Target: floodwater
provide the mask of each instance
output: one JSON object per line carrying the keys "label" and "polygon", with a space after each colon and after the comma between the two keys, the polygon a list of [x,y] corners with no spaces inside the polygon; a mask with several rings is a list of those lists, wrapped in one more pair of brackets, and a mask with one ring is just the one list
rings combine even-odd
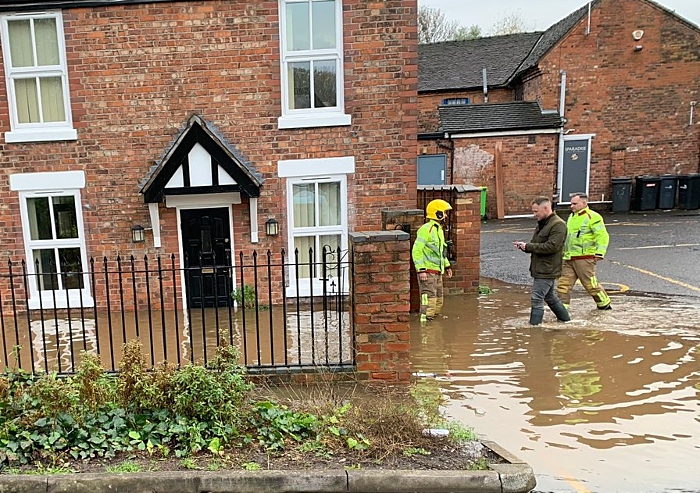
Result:
{"label": "floodwater", "polygon": [[101,313],[98,318],[49,316],[28,322],[24,316],[13,320],[6,316],[0,331],[0,372],[4,366],[22,368],[28,371],[42,371],[73,372],[80,363],[82,350],[100,355],[104,369],[117,370],[122,356],[122,346],[128,341],[140,339],[145,360],[152,365],[165,360],[172,364],[182,365],[190,361],[210,361],[220,340],[224,340],[241,348],[241,362],[249,367],[270,367],[351,365],[353,360],[349,312],[317,309],[313,311],[293,307],[284,312],[279,306],[271,310],[249,312],[245,321],[240,310],[232,311],[227,308],[196,310],[190,312],[152,311]]}
{"label": "floodwater", "polygon": [[621,295],[613,297],[614,311],[601,311],[582,293],[571,301],[572,322],[560,324],[549,311],[542,326],[528,326],[529,305],[529,286],[495,285],[493,294],[447,297],[443,317],[422,328],[414,317],[412,325],[412,366],[414,371],[434,373],[446,400],[446,414],[475,429],[481,438],[493,440],[531,464],[538,479],[537,492],[661,492],[700,491],[700,299],[672,299]]}

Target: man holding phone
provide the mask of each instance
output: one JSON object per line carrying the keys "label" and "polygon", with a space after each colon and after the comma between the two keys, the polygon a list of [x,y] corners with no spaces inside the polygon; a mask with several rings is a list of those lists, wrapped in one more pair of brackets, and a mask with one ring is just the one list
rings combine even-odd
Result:
{"label": "man holding phone", "polygon": [[531,254],[530,271],[533,281],[533,285],[531,293],[531,302],[530,325],[540,325],[544,316],[544,303],[548,305],[559,321],[565,322],[570,320],[569,312],[556,295],[556,280],[561,275],[562,265],[562,254],[567,232],[566,223],[553,212],[550,199],[543,197],[538,197],[532,203],[532,212],[538,223],[530,243],[520,241],[514,242],[515,249]]}

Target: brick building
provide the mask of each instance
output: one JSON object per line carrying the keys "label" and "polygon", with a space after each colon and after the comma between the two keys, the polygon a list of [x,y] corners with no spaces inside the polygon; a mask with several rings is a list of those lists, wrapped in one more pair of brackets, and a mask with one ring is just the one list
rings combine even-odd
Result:
{"label": "brick building", "polygon": [[[296,250],[319,256],[324,245],[347,250],[349,232],[381,229],[383,210],[416,208],[417,59],[416,0],[390,0],[373,4],[358,0],[177,1],[163,0],[65,0],[45,1],[9,0],[0,5],[1,69],[6,77],[0,89],[0,181],[1,249],[4,259],[27,259],[29,308],[64,307],[79,299],[80,307],[95,303],[87,266],[89,258],[173,254],[186,262],[217,262],[238,252]],[[304,296],[321,283],[320,274],[305,270],[290,273],[287,296]],[[190,303],[203,303],[208,293],[186,293]],[[279,235],[265,235],[266,225],[279,230]],[[53,296],[61,289],[70,296]]]}
{"label": "brick building", "polygon": [[[610,203],[613,177],[697,173],[700,169],[700,126],[695,104],[700,98],[700,28],[651,0],[593,0],[541,33],[529,33],[419,46],[419,183],[421,179],[421,160],[428,178],[438,176],[430,167],[443,171],[446,183],[465,183],[488,187],[488,216],[497,217],[529,213],[530,200],[537,194],[559,196],[559,203],[568,203],[569,192],[587,191],[592,202]],[[539,103],[540,116],[531,108],[525,113],[521,102]]]}

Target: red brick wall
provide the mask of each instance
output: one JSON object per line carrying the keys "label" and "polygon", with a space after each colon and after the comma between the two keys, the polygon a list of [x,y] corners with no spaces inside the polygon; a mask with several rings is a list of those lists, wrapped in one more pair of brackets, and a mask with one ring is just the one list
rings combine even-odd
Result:
{"label": "red brick wall", "polygon": [[[263,234],[258,248],[283,248],[285,236],[285,185],[277,176],[278,160],[355,155],[357,172],[348,179],[350,230],[378,229],[381,224],[380,206],[413,207],[416,201],[416,174],[415,169],[417,118],[416,0],[394,0],[378,3],[344,0],[345,95],[347,112],[352,115],[352,126],[278,131],[276,122],[281,110],[278,10],[277,1],[237,2],[211,0],[72,9],[63,11],[74,125],[79,133],[77,142],[8,144],[0,139],[0,213],[3,217],[2,254],[16,258],[24,256],[17,194],[8,190],[8,174],[44,171],[84,170],[88,184],[82,192],[88,256],[155,253],[149,233],[146,244],[133,245],[129,237],[132,224],[150,225],[148,210],[139,194],[139,185],[151,166],[160,158],[189,117],[196,112],[216,127],[265,177],[259,204],[260,229],[269,212],[283,225],[275,244]],[[162,252],[177,252],[177,234],[174,210],[161,207]],[[248,203],[235,207],[236,249],[250,250]],[[0,133],[10,130],[7,103],[0,103]],[[0,101],[6,101],[5,85],[0,83]]]}
{"label": "red brick wall", "polygon": [[[559,97],[560,71],[566,71],[566,127],[580,134],[593,133],[590,196],[594,200],[611,197],[611,177],[628,175],[698,172],[700,162],[700,118],[690,127],[690,101],[700,99],[700,31],[647,2],[636,0],[608,0],[592,11],[590,35],[585,34],[587,19],[583,19],[570,34],[550,51],[540,64],[542,76],[526,83],[525,91],[526,99],[541,99],[544,108],[558,107]],[[632,32],[638,29],[645,31],[639,42],[632,39]],[[625,149],[615,158],[615,169],[611,170],[613,149]],[[633,49],[638,45],[644,47],[640,52]]]}
{"label": "red brick wall", "polygon": [[[521,136],[493,137],[455,140],[455,162],[454,183],[487,186],[487,216],[493,218],[497,217],[495,170],[495,147],[497,142],[502,142],[503,202],[506,215],[529,214],[532,199],[539,195],[552,196],[556,190],[557,170],[557,150],[558,134],[541,134],[532,136],[525,135]],[[528,143],[533,137],[536,143]]]}

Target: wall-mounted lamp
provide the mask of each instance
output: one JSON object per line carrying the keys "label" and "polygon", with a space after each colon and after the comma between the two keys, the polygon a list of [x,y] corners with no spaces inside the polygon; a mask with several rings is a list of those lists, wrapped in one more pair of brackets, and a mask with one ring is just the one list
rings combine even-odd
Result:
{"label": "wall-mounted lamp", "polygon": [[279,223],[274,218],[270,218],[266,221],[265,225],[265,229],[267,237],[268,236],[277,236],[279,233]]}
{"label": "wall-mounted lamp", "polygon": [[134,225],[131,229],[132,237],[132,241],[135,243],[141,243],[145,241],[145,229],[143,226],[139,225]]}

